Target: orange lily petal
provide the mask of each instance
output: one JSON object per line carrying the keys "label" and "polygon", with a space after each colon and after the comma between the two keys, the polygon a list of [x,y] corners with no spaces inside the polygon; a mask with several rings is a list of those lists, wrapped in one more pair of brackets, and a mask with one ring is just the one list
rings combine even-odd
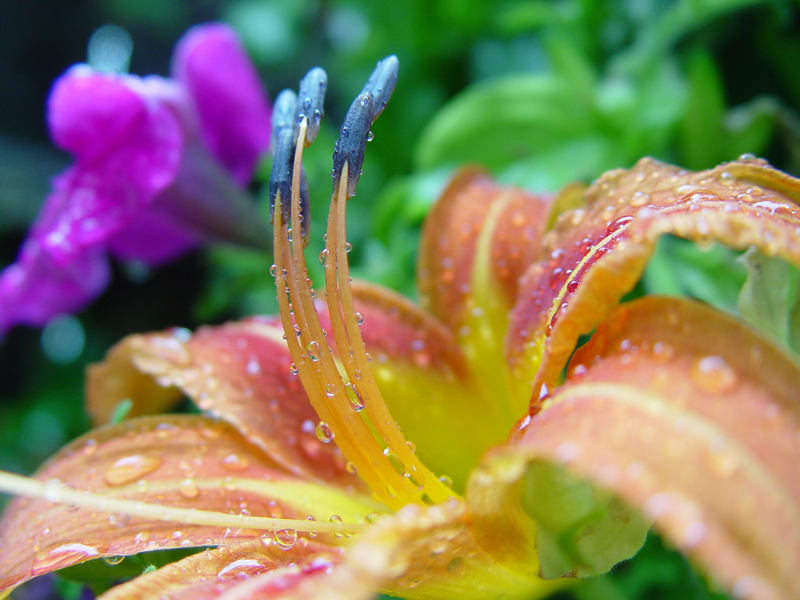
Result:
{"label": "orange lily petal", "polygon": [[[40,469],[35,478],[44,481],[56,481],[82,491],[167,506],[201,509],[225,514],[262,516],[280,519],[305,519],[310,515],[325,522],[336,513],[348,522],[361,522],[375,507],[371,501],[335,488],[298,480],[280,467],[226,423],[205,417],[189,416],[143,417],[95,430],[67,446]],[[132,554],[148,550],[188,546],[229,545],[239,539],[274,535],[262,530],[164,522],[75,507],[61,502],[16,497],[6,510],[0,525],[0,590],[33,577],[94,558]]]}
{"label": "orange lily petal", "polygon": [[539,258],[541,253],[540,241],[546,226],[553,198],[549,196],[536,196],[517,189],[497,185],[485,174],[474,168],[465,168],[457,174],[431,211],[423,229],[418,267],[418,280],[421,305],[455,332],[478,381],[493,382],[489,397],[514,414],[520,414],[528,400],[527,395],[512,394],[507,381],[507,368],[502,355],[503,341],[508,323],[508,313],[517,294],[519,278],[533,261]]}
{"label": "orange lily petal", "polygon": [[362,334],[365,345],[372,358],[370,366],[393,417],[403,424],[403,434],[415,444],[420,458],[429,468],[452,479],[455,489],[462,489],[468,473],[489,446],[502,442],[515,419],[501,403],[494,402],[491,395],[483,394],[450,330],[440,322],[405,298],[387,289],[361,282],[353,282],[354,305],[363,318]]}
{"label": "orange lily petal", "polygon": [[796,204],[800,196],[800,181],[773,169],[760,160],[727,163],[709,171],[691,173],[644,158],[630,171],[619,170],[606,173],[586,191],[587,208],[565,213],[544,240],[549,258],[532,265],[522,279],[506,342],[508,355],[518,387],[538,398],[543,384],[552,388],[580,335],[590,331],[638,281],[661,235],[672,234],[702,243],[718,241],[740,250],[755,245],[769,255],[777,255],[800,266],[800,212]]}
{"label": "orange lily petal", "polygon": [[598,327],[592,339],[574,355],[564,384],[518,434],[516,442],[496,451],[492,457],[516,468],[517,477],[506,481],[496,474],[481,486],[485,493],[502,494],[499,483],[507,489],[519,480],[522,465],[548,460],[561,465],[641,508],[671,542],[703,567],[738,598],[769,599],[800,597],[800,583],[796,577],[800,544],[800,406],[796,397],[800,368],[771,343],[732,318],[693,301],[652,297],[625,304]]}
{"label": "orange lily petal", "polygon": [[86,371],[85,396],[86,409],[94,425],[104,425],[112,420],[116,406],[122,401],[131,399],[133,403],[125,416],[132,417],[165,412],[174,406],[182,397],[182,393],[176,386],[161,386],[149,375],[142,372],[134,365],[133,358],[141,348],[151,345],[160,345],[160,351],[168,355],[174,356],[173,360],[182,360],[186,354],[177,338],[187,336],[185,330],[175,328],[170,334],[153,336],[135,335],[127,337],[112,347],[102,362],[89,365]]}
{"label": "orange lily petal", "polygon": [[[222,547],[191,556],[111,589],[101,596],[101,600],[139,600],[156,597],[166,600],[205,600],[251,598],[255,599],[294,598],[300,599],[314,597],[310,594],[324,589],[334,591],[338,578],[334,572],[341,559],[341,549],[303,540],[287,550],[272,544],[262,544],[258,542],[243,542],[231,547]],[[351,582],[351,591],[357,582]],[[369,597],[363,591],[361,597]]]}
{"label": "orange lily petal", "polygon": [[231,323],[218,327],[203,327],[191,336],[182,331],[129,336],[114,347],[105,362],[93,366],[89,372],[88,405],[97,419],[123,398],[113,395],[118,388],[134,401],[134,407],[148,406],[147,396],[138,395],[138,390],[149,391],[149,387],[141,386],[142,379],[147,378],[169,389],[181,389],[201,408],[231,423],[251,442],[263,449],[271,458],[296,475],[361,490],[364,486],[358,477],[346,471],[344,457],[334,444],[324,444],[314,435],[318,419],[297,376],[291,373],[291,360],[279,321],[275,319],[252,318],[239,323]]}
{"label": "orange lily petal", "polygon": [[378,577],[377,588],[386,593],[412,600],[419,598],[524,598],[531,600],[545,596],[569,584],[564,581],[546,581],[509,569],[484,550],[479,539],[471,528],[471,516],[464,502],[453,499],[445,503],[430,507],[407,505],[392,516],[384,517],[348,550],[345,565],[362,565]]}

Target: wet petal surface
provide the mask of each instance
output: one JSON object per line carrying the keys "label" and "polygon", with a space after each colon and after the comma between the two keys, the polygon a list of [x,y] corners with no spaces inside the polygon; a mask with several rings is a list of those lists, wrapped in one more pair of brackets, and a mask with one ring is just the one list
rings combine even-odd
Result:
{"label": "wet petal surface", "polygon": [[671,234],[701,243],[717,241],[740,250],[754,245],[770,256],[777,255],[794,264],[800,264],[800,213],[796,203],[800,193],[798,181],[756,160],[724,164],[710,171],[692,173],[644,158],[630,171],[610,171],[594,183],[586,192],[587,206],[563,214],[544,240],[548,258],[532,265],[523,277],[506,340],[508,357],[517,386],[532,393],[532,400],[537,401],[543,384],[552,388],[581,334],[588,333],[638,281],[661,235]]}
{"label": "wet petal surface", "polygon": [[[60,485],[89,492],[165,506],[202,509],[226,514],[259,516],[280,519],[306,519],[309,515],[323,522],[336,515],[348,522],[361,522],[376,506],[352,493],[300,480],[289,474],[227,424],[202,416],[144,417],[97,430],[71,443],[41,468],[36,477],[55,486],[50,500],[16,498],[9,506],[0,525],[0,588],[15,585],[32,577],[95,558],[124,555],[165,548],[228,545],[250,538],[273,540],[275,532],[239,527],[223,527],[162,521],[73,506],[57,500]],[[333,536],[320,534],[319,539],[336,540]]]}
{"label": "wet petal surface", "polygon": [[[493,456],[518,469],[517,476],[504,483],[506,489],[520,479],[519,467],[532,461],[554,462],[612,492],[642,511],[670,541],[710,573],[736,597],[764,599],[794,597],[800,592],[796,576],[796,558],[800,553],[800,473],[799,450],[800,411],[796,391],[800,369],[776,347],[734,319],[692,301],[652,297],[624,305],[598,327],[596,334],[572,359],[565,382],[532,418],[525,418],[514,442]],[[486,493],[498,495],[502,476],[489,468],[497,492],[481,486]]]}

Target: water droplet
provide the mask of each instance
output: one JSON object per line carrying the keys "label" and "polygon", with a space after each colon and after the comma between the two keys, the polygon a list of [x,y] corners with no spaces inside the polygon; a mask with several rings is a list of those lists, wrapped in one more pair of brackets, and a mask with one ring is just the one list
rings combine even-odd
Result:
{"label": "water droplet", "polygon": [[634,220],[634,217],[630,216],[621,216],[609,223],[606,230],[605,235],[609,236],[611,235]]}
{"label": "water droplet", "polygon": [[349,242],[345,242],[345,251],[346,253],[350,253],[352,249],[352,244]]}
{"label": "water droplet", "polygon": [[700,521],[695,521],[687,526],[684,532],[684,541],[685,547],[691,548],[696,546],[704,540],[708,532],[708,528],[706,524]]}
{"label": "water droplet", "polygon": [[355,464],[348,460],[345,466],[347,472],[352,474],[356,474],[357,472],[357,468]]}
{"label": "water droplet", "polygon": [[111,566],[115,566],[120,564],[125,558],[124,556],[112,556],[110,557],[105,557],[103,560],[105,563]]}
{"label": "water droplet", "polygon": [[423,487],[423,482],[419,481],[414,475],[408,472],[404,472],[402,476],[402,481],[403,485],[407,490],[412,491],[420,491]]}
{"label": "water droplet", "polygon": [[235,453],[231,453],[222,459],[222,465],[226,470],[238,472],[245,471],[249,466],[249,461],[244,457],[240,456]]}
{"label": "water droplet", "polygon": [[299,371],[295,363],[291,363],[290,368],[290,374],[294,376],[297,376],[299,372]]}
{"label": "water droplet", "polygon": [[580,282],[576,279],[572,279],[567,285],[567,292],[570,293],[574,293],[577,291]]}
{"label": "water droplet", "polygon": [[363,322],[363,316],[360,312],[356,312],[355,315],[356,321],[358,325],[361,325]]}
{"label": "water droplet", "polygon": [[650,202],[650,196],[647,192],[638,191],[633,194],[630,202],[631,206],[636,207],[641,207]]}
{"label": "water droplet", "polygon": [[452,478],[446,475],[442,475],[439,477],[439,481],[443,483],[446,487],[451,488],[452,488],[453,484],[453,482]]}
{"label": "water droplet", "polygon": [[719,175],[719,180],[721,184],[727,186],[731,186],[735,184],[737,180],[730,172],[724,171]]}
{"label": "water droplet", "polygon": [[459,575],[463,574],[465,569],[464,560],[462,557],[454,557],[447,565],[447,569],[448,573],[455,575]]}
{"label": "water droplet", "polygon": [[323,421],[320,421],[316,428],[316,436],[321,442],[326,443],[330,443],[334,438],[334,433],[331,429],[329,425]]}
{"label": "water droplet", "polygon": [[245,579],[258,574],[264,572],[268,567],[258,560],[251,558],[237,560],[223,567],[217,574],[217,578],[222,580],[239,579]]}
{"label": "water droplet", "polygon": [[334,384],[332,383],[327,383],[325,387],[325,392],[327,397],[332,397],[335,395],[336,389]]}
{"label": "water droplet", "polygon": [[317,362],[321,360],[321,352],[319,343],[316,341],[311,341],[307,347],[307,354],[310,360],[314,362]]}
{"label": "water droplet", "polygon": [[61,569],[97,556],[101,553],[98,548],[78,543],[69,543],[41,552],[36,555],[31,571],[31,576],[37,576],[54,570]]}
{"label": "water droplet", "polygon": [[295,544],[297,542],[298,536],[297,532],[293,529],[280,529],[274,533],[274,542],[281,550],[290,550]]}
{"label": "water droplet", "polygon": [[274,264],[272,264],[269,269],[269,272],[272,277],[275,277],[277,269],[277,266]]}
{"label": "water droplet", "polygon": [[[332,523],[342,523],[343,521],[342,517],[336,514],[335,514],[330,517],[329,521]],[[334,537],[340,538],[344,537],[344,534],[340,533],[334,533]]]}
{"label": "water droplet", "polygon": [[357,388],[352,383],[348,382],[345,386],[345,388],[348,398],[353,409],[357,412],[359,412],[364,409],[365,403]]}
{"label": "water droplet", "polygon": [[328,251],[327,249],[323,249],[320,253],[319,257],[319,261],[323,266],[324,264],[325,266],[328,255]]}
{"label": "water droplet", "polygon": [[182,481],[179,485],[179,493],[184,497],[190,499],[196,498],[199,494],[199,489],[196,483],[193,479],[187,478]]}
{"label": "water droplet", "polygon": [[694,367],[691,374],[694,382],[706,391],[717,394],[723,394],[731,392],[736,386],[738,382],[738,376],[721,356],[708,356],[699,360]]}
{"label": "water droplet", "polygon": [[255,376],[261,375],[262,371],[261,366],[259,362],[256,358],[251,358],[248,362],[246,366],[246,370],[248,374]]}
{"label": "water droplet", "polygon": [[757,158],[754,154],[750,153],[742,153],[738,158],[739,161],[744,162],[748,162],[755,161],[758,159]]}
{"label": "water droplet", "polygon": [[[310,515],[306,517],[306,520],[314,522],[318,521],[317,520],[314,516]],[[317,532],[308,532],[308,536],[312,538],[314,538],[318,535]]]}
{"label": "water droplet", "polygon": [[82,453],[87,456],[91,456],[96,452],[98,444],[96,440],[90,438],[90,439],[85,440],[82,450]]}
{"label": "water droplet", "polygon": [[156,456],[146,455],[133,455],[116,460],[105,472],[104,477],[106,483],[113,486],[122,485],[138,479],[154,471],[160,467],[162,463],[162,459]]}
{"label": "water droplet", "polygon": [[366,139],[369,143],[371,141],[374,139],[374,135],[372,131],[370,129],[367,134]]}

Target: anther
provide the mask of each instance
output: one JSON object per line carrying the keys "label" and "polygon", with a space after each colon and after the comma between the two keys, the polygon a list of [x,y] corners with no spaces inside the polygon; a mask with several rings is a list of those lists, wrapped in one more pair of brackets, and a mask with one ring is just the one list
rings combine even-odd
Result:
{"label": "anther", "polygon": [[316,67],[310,70],[300,82],[294,122],[296,128],[300,123],[303,117],[307,117],[307,128],[304,143],[306,147],[312,143],[319,132],[321,119],[324,113],[323,105],[327,84],[327,75],[323,69]]}
{"label": "anther", "polygon": [[289,222],[290,207],[289,200],[291,196],[292,175],[295,147],[295,134],[292,127],[284,127],[276,133],[277,140],[274,146],[273,163],[269,183],[270,219],[273,223],[276,197],[279,193],[281,197],[282,217],[283,222]]}
{"label": "anther", "polygon": [[372,95],[368,92],[362,92],[353,102],[348,110],[340,130],[340,135],[336,142],[333,157],[333,182],[334,194],[338,189],[344,165],[348,164],[347,198],[353,197],[360,176],[370,129],[372,123],[373,105]]}
{"label": "anther", "polygon": [[271,148],[276,148],[279,133],[286,129],[295,129],[295,115],[297,108],[297,95],[290,89],[284,89],[277,97],[274,102],[271,120],[272,131]]}
{"label": "anther", "polygon": [[361,92],[367,92],[372,96],[373,100],[372,122],[374,122],[385,108],[394,90],[398,76],[399,62],[396,56],[392,55],[378,62],[376,67]]}

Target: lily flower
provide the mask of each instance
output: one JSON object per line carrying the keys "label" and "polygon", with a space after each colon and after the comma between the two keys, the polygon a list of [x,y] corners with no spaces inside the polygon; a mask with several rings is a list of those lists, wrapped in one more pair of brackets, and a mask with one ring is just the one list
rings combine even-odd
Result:
{"label": "lily flower", "polygon": [[[576,578],[601,573],[636,553],[651,525],[737,598],[797,598],[800,548],[800,410],[797,393],[800,369],[780,348],[735,318],[688,299],[650,297],[619,304],[640,277],[661,234],[748,248],[800,265],[800,182],[750,157],[695,174],[645,158],[631,169],[607,173],[589,187],[573,186],[552,197],[501,186],[476,169],[463,169],[450,184],[424,224],[419,262],[420,307],[382,287],[349,281],[344,206],[354,192],[371,124],[390,96],[398,63],[391,57],[380,65],[347,114],[334,156],[334,190],[327,228],[324,289],[314,295],[303,252],[308,220],[301,192],[302,148],[311,141],[309,107],[320,106],[321,86],[280,100],[274,177],[274,244],[280,317],[256,317],[194,332],[178,329],[125,338],[88,372],[87,402],[94,420],[105,423],[119,400],[132,399],[134,418],[98,428],[64,448],[31,479],[0,473],[0,490],[17,494],[0,523],[0,591],[39,575],[88,561],[183,547],[206,549],[109,589],[103,599],[174,598],[366,598],[379,591],[408,598],[537,598]],[[205,412],[201,415],[156,415],[185,393]]]}
{"label": "lily flower", "polygon": [[48,99],[48,122],[54,143],[75,156],[75,164],[54,179],[53,187],[15,261],[0,274],[0,335],[15,324],[43,325],[55,315],[78,311],[106,288],[110,274],[108,254],[122,260],[136,260],[152,266],[166,262],[211,239],[268,247],[269,235],[243,186],[249,182],[260,154],[268,149],[270,137],[270,105],[256,73],[233,29],[219,23],[192,28],[178,43],[173,59],[173,79],[94,71],[87,65],[75,65],[57,80]]}

